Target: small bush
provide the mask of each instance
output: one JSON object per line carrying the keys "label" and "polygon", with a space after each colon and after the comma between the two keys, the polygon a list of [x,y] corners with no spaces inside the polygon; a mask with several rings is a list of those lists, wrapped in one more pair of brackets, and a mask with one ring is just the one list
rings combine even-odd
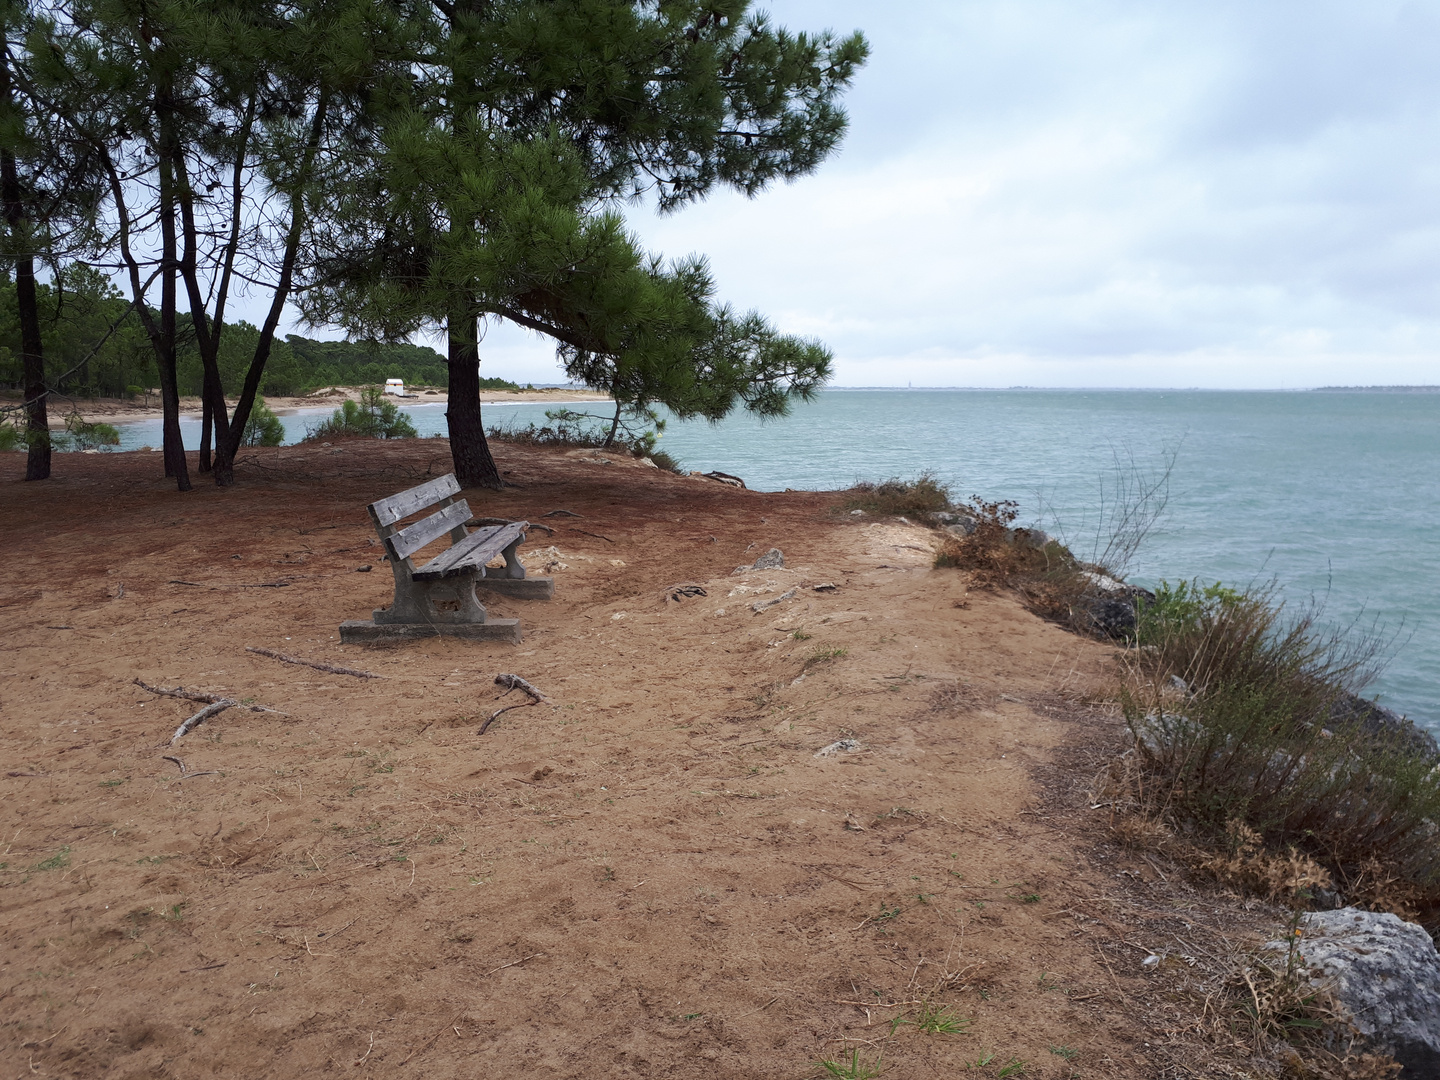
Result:
{"label": "small bush", "polygon": [[623,414],[611,435],[613,419],[563,408],[546,412],[548,423],[542,426],[532,422],[522,428],[514,424],[492,426],[486,434],[501,441],[533,446],[597,449],[611,449],[629,453],[636,457],[649,457],[661,468],[683,474],[683,466],[667,452],[654,450],[665,423],[653,410],[643,410],[637,415]]}
{"label": "small bush", "polygon": [[56,449],[78,451],[99,450],[118,445],[120,440],[118,427],[101,422],[92,423],[87,421],[78,413],[73,413],[66,417],[65,424],[66,434],[51,436]]}
{"label": "small bush", "polygon": [[842,511],[861,510],[878,516],[920,516],[948,509],[951,505],[949,488],[938,480],[933,472],[926,470],[912,480],[893,478],[876,483],[865,481],[857,482],[849,491],[841,507]]}
{"label": "small bush", "polygon": [[25,433],[19,422],[0,418],[0,452],[5,452],[26,449]]}
{"label": "small bush", "polygon": [[370,386],[362,389],[360,403],[349,399],[325,421],[318,426],[307,430],[306,441],[344,437],[385,438],[417,438],[418,433],[409,419],[400,413],[398,407],[391,401],[384,399],[382,388]]}
{"label": "small bush", "polygon": [[280,446],[284,439],[285,431],[282,423],[273,411],[269,409],[263,398],[256,398],[242,436],[242,445],[249,447],[263,446],[267,447]]}
{"label": "small bush", "polygon": [[1135,805],[1223,853],[1211,860],[1210,872],[1239,884],[1266,871],[1260,848],[1290,853],[1292,871],[1310,862],[1324,869],[1349,899],[1413,913],[1440,909],[1440,776],[1430,755],[1417,751],[1402,732],[1368,732],[1356,721],[1336,719],[1335,702],[1364,688],[1377,672],[1377,640],[1321,630],[1314,611],[1287,619],[1271,587],[1242,591],[1191,584],[1161,587],[1154,605],[1142,604],[1139,619],[1142,647],[1134,651],[1120,703],[1136,743],[1137,766],[1126,783]]}
{"label": "small bush", "polygon": [[654,450],[649,455],[652,461],[661,469],[685,476],[686,470],[683,464],[666,451],[662,450]]}

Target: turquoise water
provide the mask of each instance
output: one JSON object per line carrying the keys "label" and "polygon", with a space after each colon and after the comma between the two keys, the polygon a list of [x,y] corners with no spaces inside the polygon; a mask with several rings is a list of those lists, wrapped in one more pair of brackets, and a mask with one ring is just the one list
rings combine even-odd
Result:
{"label": "turquoise water", "polygon": [[[741,415],[715,425],[671,422],[660,444],[689,468],[733,472],[757,490],[844,488],[858,478],[877,479],[931,469],[961,497],[972,495],[1020,502],[1022,518],[1062,537],[1083,557],[1092,553],[1103,487],[1113,490],[1116,456],[1153,475],[1173,452],[1167,512],[1130,565],[1129,580],[1143,584],[1193,577],[1241,584],[1275,578],[1294,606],[1322,599],[1327,624],[1378,626],[1394,639],[1392,662],[1375,686],[1382,702],[1440,733],[1440,394],[1175,391],[834,390],[780,422],[762,423]],[[487,406],[487,424],[543,420],[544,406]],[[422,435],[444,431],[443,405],[406,406]],[[159,444],[159,424],[124,424],[122,448]],[[291,438],[301,437],[313,414],[283,418]],[[187,446],[198,440],[198,423],[186,427]]]}

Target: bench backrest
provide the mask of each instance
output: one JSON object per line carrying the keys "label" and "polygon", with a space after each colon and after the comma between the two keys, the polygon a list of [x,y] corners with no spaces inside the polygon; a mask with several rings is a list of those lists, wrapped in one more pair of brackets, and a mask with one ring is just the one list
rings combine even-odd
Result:
{"label": "bench backrest", "polygon": [[[451,534],[452,544],[466,537],[465,524],[473,515],[464,499],[455,499],[461,487],[452,473],[441,477],[369,504],[368,510],[379,536],[386,545],[393,560],[405,562],[409,568],[409,557],[447,532]],[[402,528],[397,525],[402,519],[433,506],[440,507],[436,512]]]}

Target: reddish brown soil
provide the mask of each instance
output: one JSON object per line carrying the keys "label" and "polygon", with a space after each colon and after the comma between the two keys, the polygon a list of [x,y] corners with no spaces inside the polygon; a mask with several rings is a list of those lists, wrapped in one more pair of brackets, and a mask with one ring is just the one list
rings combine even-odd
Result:
{"label": "reddish brown soil", "polygon": [[[1176,1069],[1186,1010],[1146,996],[1145,949],[1179,949],[1127,899],[1151,870],[1116,863],[1078,802],[1076,753],[1113,741],[1116,721],[1081,702],[1108,679],[1111,650],[1041,622],[1004,595],[967,591],[963,574],[930,570],[932,535],[917,527],[836,516],[834,495],[756,493],[572,454],[500,448],[513,488],[468,494],[476,514],[526,517],[555,529],[531,534],[532,573],[558,562],[553,602],[494,601],[491,612],[523,619],[523,645],[432,640],[386,649],[339,645],[337,624],[388,603],[391,586],[363,506],[449,469],[443,443],[268,450],[241,468],[238,486],[176,494],[153,454],[58,456],[54,481],[24,485],[20,454],[0,461],[6,557],[0,565],[0,921],[0,1060],[10,1077],[286,1077],[325,1072],[404,1077],[807,1077],[851,1050],[898,1078],[982,1075],[1020,1059],[1026,1077],[1141,1077]],[[169,747],[171,732],[200,705],[146,693],[133,680],[241,697],[282,713],[229,709]],[[476,728],[497,707],[497,673],[526,677],[552,700],[505,713],[482,738]],[[334,675],[245,652],[247,644],[374,671],[381,680]],[[921,1031],[922,1001],[970,1021],[957,1035]],[[731,574],[774,545],[784,550],[786,569]],[[708,595],[669,601],[668,586],[698,582]],[[817,758],[818,749],[849,736],[860,750]],[[1186,927],[1197,902],[1167,893]],[[751,603],[797,593],[758,615]]]}

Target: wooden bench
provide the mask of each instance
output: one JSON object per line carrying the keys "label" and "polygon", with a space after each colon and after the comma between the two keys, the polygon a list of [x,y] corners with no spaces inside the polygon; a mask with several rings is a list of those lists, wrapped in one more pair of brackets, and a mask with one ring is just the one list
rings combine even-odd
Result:
{"label": "wooden bench", "polygon": [[[517,598],[546,599],[553,597],[553,578],[528,579],[515,551],[526,538],[529,522],[515,521],[466,531],[472,515],[453,474],[449,474],[370,504],[368,510],[393,571],[395,590],[392,606],[373,611],[373,621],[350,620],[340,625],[342,642],[372,641],[438,635],[520,642],[519,619],[491,619],[476,593],[477,586]],[[414,554],[448,534],[451,546],[418,567],[413,560]],[[499,556],[505,560],[504,568],[486,567]],[[405,519],[432,510],[428,515],[406,524]]]}

